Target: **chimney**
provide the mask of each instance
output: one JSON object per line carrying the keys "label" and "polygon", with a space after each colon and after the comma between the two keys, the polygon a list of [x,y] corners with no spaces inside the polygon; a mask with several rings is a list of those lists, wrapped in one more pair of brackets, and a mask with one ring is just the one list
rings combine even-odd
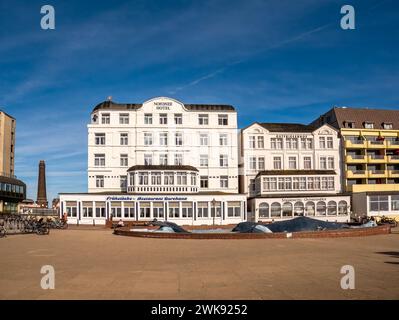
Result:
{"label": "chimney", "polygon": [[39,165],[38,184],[37,198],[37,202],[36,203],[42,208],[48,208],[48,205],[46,191],[46,186],[45,167],[45,162],[44,160],[40,160]]}

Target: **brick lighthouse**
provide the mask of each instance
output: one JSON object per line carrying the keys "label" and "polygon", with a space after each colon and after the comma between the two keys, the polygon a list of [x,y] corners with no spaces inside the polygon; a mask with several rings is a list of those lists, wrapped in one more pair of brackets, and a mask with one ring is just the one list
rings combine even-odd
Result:
{"label": "brick lighthouse", "polygon": [[37,196],[37,200],[36,203],[42,208],[47,208],[48,204],[46,192],[46,185],[45,166],[45,162],[44,160],[40,160],[39,165],[38,186]]}

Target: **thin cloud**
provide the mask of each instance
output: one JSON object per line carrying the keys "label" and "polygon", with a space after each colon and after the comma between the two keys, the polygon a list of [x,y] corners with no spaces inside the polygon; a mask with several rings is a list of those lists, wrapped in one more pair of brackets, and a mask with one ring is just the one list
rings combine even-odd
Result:
{"label": "thin cloud", "polygon": [[204,81],[215,77],[219,74],[224,72],[227,69],[247,61],[256,56],[262,53],[266,53],[267,52],[284,46],[284,45],[298,41],[310,35],[321,31],[325,29],[333,23],[329,23],[311,30],[300,34],[292,38],[282,41],[271,46],[267,48],[252,54],[251,57],[245,59],[241,59],[228,64],[224,67],[218,69],[208,74],[190,82],[187,84],[176,88],[176,89],[169,91],[170,94],[174,94],[185,89],[196,85]]}

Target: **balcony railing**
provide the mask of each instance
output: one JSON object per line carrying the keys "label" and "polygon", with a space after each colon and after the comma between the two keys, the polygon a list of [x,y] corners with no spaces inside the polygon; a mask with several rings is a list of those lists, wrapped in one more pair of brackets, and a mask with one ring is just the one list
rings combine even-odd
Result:
{"label": "balcony railing", "polygon": [[387,161],[387,160],[386,156],[382,155],[369,155],[368,157],[368,161],[374,163],[372,162],[383,163]]}
{"label": "balcony railing", "polygon": [[348,148],[364,148],[366,145],[366,141],[362,140],[346,140],[345,143],[345,147]]}
{"label": "balcony railing", "polygon": [[388,156],[388,162],[399,163],[399,155],[390,155],[392,156]]}
{"label": "balcony railing", "polygon": [[387,171],[385,170],[369,170],[369,176],[370,178],[379,177],[383,177],[387,176]]}
{"label": "balcony railing", "polygon": [[386,157],[383,155],[370,155],[368,156],[372,159],[381,160],[379,159],[383,159]]}
{"label": "balcony railing", "polygon": [[346,173],[346,177],[349,178],[367,178],[367,172],[364,170],[348,170]]}
{"label": "balcony railing", "polygon": [[399,141],[387,141],[387,145],[390,146],[399,148]]}
{"label": "balcony railing", "polygon": [[395,178],[399,177],[399,170],[392,170],[388,172],[389,177],[394,178]]}
{"label": "balcony railing", "polygon": [[384,174],[385,172],[385,170],[369,170],[371,174]]}
{"label": "balcony railing", "polygon": [[370,148],[384,148],[386,146],[385,141],[367,141],[367,147]]}
{"label": "balcony railing", "polygon": [[364,170],[353,170],[355,171],[350,171],[355,175],[362,175],[366,173],[366,171]]}
{"label": "balcony railing", "polygon": [[346,162],[359,163],[366,162],[366,160],[365,155],[347,155],[346,158]]}

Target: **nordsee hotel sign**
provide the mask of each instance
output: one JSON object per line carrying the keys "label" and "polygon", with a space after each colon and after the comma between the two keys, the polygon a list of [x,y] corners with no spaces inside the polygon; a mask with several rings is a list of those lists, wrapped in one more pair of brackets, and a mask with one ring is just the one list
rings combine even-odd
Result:
{"label": "nordsee hotel sign", "polygon": [[132,197],[128,196],[107,196],[105,201],[185,201],[189,198],[185,197],[179,196],[160,196],[162,197],[156,196],[140,196],[136,199]]}
{"label": "nordsee hotel sign", "polygon": [[170,110],[171,105],[172,107],[172,102],[154,102],[154,104],[156,108],[156,110]]}

